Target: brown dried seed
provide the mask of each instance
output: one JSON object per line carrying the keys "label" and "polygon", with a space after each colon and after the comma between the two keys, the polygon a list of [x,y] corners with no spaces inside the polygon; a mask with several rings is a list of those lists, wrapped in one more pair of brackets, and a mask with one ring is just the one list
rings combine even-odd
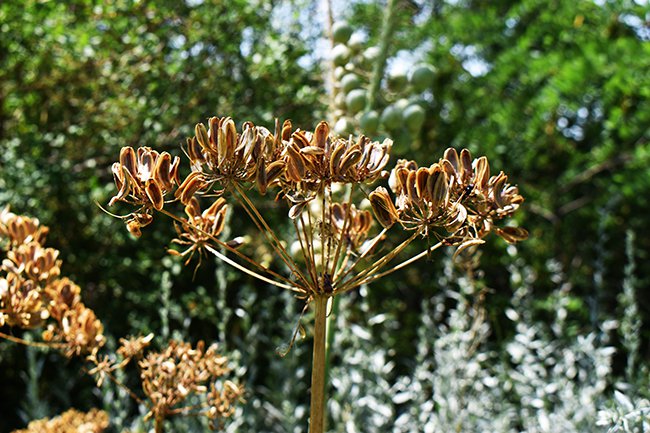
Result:
{"label": "brown dried seed", "polygon": [[397,211],[386,189],[382,187],[379,187],[369,194],[369,199],[372,208],[377,219],[384,228],[389,228],[398,220],[399,216]]}
{"label": "brown dried seed", "polygon": [[329,136],[329,126],[327,122],[321,121],[317,126],[315,130],[312,138],[311,145],[318,148],[325,149],[328,136]]}
{"label": "brown dried seed", "polygon": [[159,157],[156,162],[153,172],[153,177],[163,190],[171,190],[173,183],[172,179],[170,175],[171,163],[171,156],[168,152],[163,152]]}
{"label": "brown dried seed", "polygon": [[200,205],[198,199],[195,197],[191,197],[190,201],[189,202],[185,207],[185,212],[187,216],[191,219],[198,217],[201,215]]}
{"label": "brown dried seed", "polygon": [[463,205],[459,203],[455,203],[452,212],[453,216],[454,214],[454,219],[449,223],[445,227],[448,232],[453,233],[459,230],[465,222],[467,218],[467,210]]}
{"label": "brown dried seed", "polygon": [[205,150],[209,150],[210,149],[209,145],[210,141],[209,139],[208,132],[204,124],[198,123],[195,127],[195,134],[196,140],[201,147]]}
{"label": "brown dried seed", "polygon": [[[459,159],[457,151],[453,148],[449,148],[445,150],[443,158],[449,162],[455,171],[459,171]],[[449,173],[447,174],[451,174],[453,173]]]}
{"label": "brown dried seed", "polygon": [[418,199],[416,187],[416,171],[408,171],[408,177],[406,181],[406,187],[407,193],[409,200],[415,203]]}
{"label": "brown dried seed", "polygon": [[136,161],[136,157],[134,149],[130,146],[126,146],[121,149],[119,160],[121,165],[133,176],[135,177],[137,174]]}
{"label": "brown dried seed", "polygon": [[448,181],[446,172],[441,171],[438,176],[434,185],[432,195],[432,205],[434,208],[438,208],[442,206],[447,206],[448,196]]}
{"label": "brown dried seed", "polygon": [[300,150],[305,147],[309,146],[309,141],[306,137],[304,131],[297,131],[292,134],[291,140],[297,147]]}
{"label": "brown dried seed", "polygon": [[344,154],[346,149],[345,146],[345,142],[337,141],[334,145],[334,147],[330,156],[329,166],[331,175],[335,176],[339,175],[338,169],[339,167],[340,161]]}
{"label": "brown dried seed", "polygon": [[507,242],[512,244],[517,242],[522,241],[527,239],[529,235],[528,231],[522,228],[518,227],[511,227],[507,227],[499,228],[495,228],[495,232]]}
{"label": "brown dried seed", "polygon": [[481,189],[485,189],[487,187],[490,176],[490,172],[489,163],[487,157],[483,156],[476,160],[475,165],[475,179],[474,183]]}
{"label": "brown dried seed", "polygon": [[290,208],[289,215],[290,219],[296,219],[302,212],[308,203],[309,202],[304,202],[298,203],[294,205]]}
{"label": "brown dried seed", "polygon": [[280,177],[284,171],[286,163],[283,161],[275,161],[270,163],[266,168],[267,185],[273,183],[276,179]]}
{"label": "brown dried seed", "polygon": [[430,199],[430,195],[427,194],[427,186],[429,175],[429,170],[426,168],[419,168],[416,172],[416,176],[415,183],[417,195],[419,199],[427,198]]}
{"label": "brown dried seed", "polygon": [[175,197],[179,199],[183,204],[187,204],[196,192],[203,187],[203,178],[201,172],[191,172],[175,192]]}
{"label": "brown dried seed", "polygon": [[292,130],[292,125],[291,121],[288,119],[283,122],[281,133],[281,138],[282,140],[287,141],[290,139]]}
{"label": "brown dried seed", "polygon": [[323,148],[314,146],[307,146],[300,149],[300,152],[305,155],[319,156],[324,154],[325,152]]}
{"label": "brown dried seed", "polygon": [[470,180],[473,172],[472,167],[472,159],[470,151],[467,149],[462,149],[460,156],[460,161],[462,170],[461,177],[461,181],[466,182]]}
{"label": "brown dried seed", "polygon": [[347,151],[345,155],[341,158],[339,168],[335,171],[340,175],[344,175],[360,160],[362,156],[362,152],[356,148],[352,148]]}
{"label": "brown dried seed", "polygon": [[149,179],[146,183],[145,188],[146,194],[150,201],[153,205],[156,210],[162,210],[164,203],[164,199],[162,191],[160,187],[157,182],[153,179]]}
{"label": "brown dried seed", "polygon": [[225,198],[221,197],[219,197],[209,208],[204,211],[202,215],[204,218],[207,217],[213,217],[217,215],[219,213],[225,208],[227,203]]}
{"label": "brown dried seed", "polygon": [[268,184],[267,179],[266,163],[264,159],[265,158],[261,158],[257,168],[256,179],[257,184],[261,194],[264,195],[266,194]]}

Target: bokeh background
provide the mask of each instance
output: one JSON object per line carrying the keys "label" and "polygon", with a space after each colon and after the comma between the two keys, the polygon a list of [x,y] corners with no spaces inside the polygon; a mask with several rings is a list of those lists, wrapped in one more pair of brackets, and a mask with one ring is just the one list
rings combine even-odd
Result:
{"label": "bokeh background", "polygon": [[[650,210],[650,5],[644,0],[501,0],[495,1],[445,0],[335,1],[330,5],[335,24],[346,21],[354,36],[333,50],[326,36],[329,24],[327,3],[319,0],[65,1],[3,0],[0,4],[0,206],[36,217],[51,229],[47,244],[61,250],[63,273],[83,287],[84,300],[104,323],[110,346],[126,335],[155,332],[160,344],[170,338],[216,341],[231,357],[248,390],[246,402],[228,427],[230,431],[306,432],[311,342],[299,340],[285,358],[278,355],[290,341],[304,304],[286,292],[258,283],[209,258],[197,272],[165,254],[174,233],[171,223],[159,217],[139,240],[130,236],[122,223],[99,210],[115,192],[109,168],[123,146],[148,146],[182,156],[180,146],[198,122],[223,114],[273,128],[274,118],[291,119],[296,126],[311,129],[321,119],[331,120],[343,134],[351,129],[396,140],[391,165],[402,156],[429,165],[451,146],[489,157],[493,169],[506,171],[527,199],[516,222],[530,231],[530,240],[512,247],[493,237],[470,262],[453,263],[450,252],[438,252],[393,276],[344,297],[336,314],[330,377],[330,431],[344,432],[485,431],[506,432],[635,431],[648,421],[650,299],[648,295],[650,238],[647,234]],[[70,407],[108,409],[115,430],[146,431],[137,406],[110,383],[98,390],[80,370],[82,362],[0,341],[0,431],[8,432],[32,419],[54,415]],[[386,56],[385,69],[372,108],[378,113],[418,105],[426,115],[417,127],[381,124],[366,131],[358,122],[365,112],[346,96],[357,88],[370,92],[370,76]],[[430,65],[435,73],[425,86],[414,86],[408,75],[419,65]],[[180,420],[171,431],[206,431],[198,420]],[[347,73],[357,74],[358,82],[343,89],[331,87]],[[268,216],[281,231],[289,226],[284,213]],[[232,236],[254,232],[238,222],[227,229]],[[258,256],[273,261],[269,251],[260,246]]]}

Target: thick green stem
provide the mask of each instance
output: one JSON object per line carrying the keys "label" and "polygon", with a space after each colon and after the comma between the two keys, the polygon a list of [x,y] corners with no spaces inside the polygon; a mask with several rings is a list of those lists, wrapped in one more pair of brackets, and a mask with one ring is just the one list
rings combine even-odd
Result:
{"label": "thick green stem", "polygon": [[388,0],[387,6],[384,13],[384,20],[379,45],[379,56],[374,65],[371,78],[366,110],[371,110],[375,108],[380,88],[381,83],[384,73],[388,56],[390,42],[396,27],[397,9],[398,0]]}
{"label": "thick green stem", "polygon": [[326,362],[326,323],[327,307],[328,297],[319,295],[314,298],[315,312],[313,354],[312,365],[311,399],[310,420],[310,433],[323,433],[325,424],[325,384]]}

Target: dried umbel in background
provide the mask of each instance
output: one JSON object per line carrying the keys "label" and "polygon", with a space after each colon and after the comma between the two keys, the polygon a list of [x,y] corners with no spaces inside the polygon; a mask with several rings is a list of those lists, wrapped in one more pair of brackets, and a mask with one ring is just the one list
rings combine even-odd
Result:
{"label": "dried umbel in background", "polygon": [[[427,167],[419,167],[415,161],[399,160],[390,173],[385,170],[393,141],[376,142],[364,136],[339,137],[332,135],[327,122],[320,122],[313,131],[294,129],[290,121],[276,122],[275,131],[245,121],[240,132],[230,117],[211,117],[207,126],[197,123],[194,136],[188,139],[183,150],[189,159],[189,173],[180,182],[177,159],[164,152],[160,154],[149,148],[123,148],[113,171],[118,192],[109,203],[124,202],[137,207],[122,218],[133,235],[140,236],[142,228],[151,222],[158,211],[175,220],[178,236],[173,242],[184,250],[169,250],[174,255],[187,256],[187,264],[195,252],[211,254],[249,275],[268,283],[294,292],[313,306],[315,312],[311,426],[312,432],[322,432],[324,420],[324,380],[325,320],[328,302],[337,295],[376,280],[425,256],[441,246],[457,246],[457,253],[477,247],[490,232],[494,232],[508,242],[517,242],[528,237],[525,229],[501,224],[516,211],[524,199],[503,172],[491,176],[487,157],[472,159],[469,150],[448,149],[440,159]],[[289,275],[272,269],[238,240],[220,240],[229,206],[247,214],[277,258],[289,271]],[[294,231],[288,234],[272,228],[265,216],[269,209],[280,208],[284,212]],[[416,239],[427,239],[427,247],[395,265],[394,261]],[[185,216],[175,214],[168,205],[177,200],[184,206]],[[381,185],[369,192],[367,185],[387,177],[390,191]],[[261,199],[266,201],[264,214],[258,208]]]}
{"label": "dried umbel in background", "polygon": [[15,430],[13,433],[102,433],[109,427],[109,417],[107,413],[101,410],[93,409],[86,413],[78,411],[74,409],[71,409],[52,419],[44,419],[30,422],[26,429]]}
{"label": "dried umbel in background", "polygon": [[[230,371],[227,367],[227,357],[218,354],[215,344],[206,349],[200,342],[195,349],[186,343],[173,341],[161,352],[151,352],[145,358],[143,353],[153,339],[153,334],[120,340],[121,345],[116,353],[100,353],[105,341],[103,326],[92,309],[84,305],[81,299],[81,288],[67,277],[61,277],[61,262],[57,249],[43,247],[48,230],[35,219],[14,214],[7,208],[0,213],[0,246],[6,255],[0,267],[0,326],[22,329],[44,328],[41,341],[31,341],[0,332],[0,338],[27,345],[57,349],[67,357],[82,356],[90,365],[86,372],[96,377],[99,387],[107,379],[115,382],[149,410],[148,417],[153,417],[155,430],[161,433],[165,419],[175,415],[207,417],[211,426],[216,427],[233,414],[236,405],[243,397],[243,388],[224,378]],[[71,410],[54,419],[32,422],[25,432],[102,432],[108,425],[108,415],[100,410],[85,414]],[[149,197],[158,185],[152,187],[146,174],[149,162],[154,163],[155,173],[171,173],[168,157],[155,158],[155,152],[141,153],[136,166],[140,169],[138,180],[149,193],[139,198]],[[144,399],[116,379],[112,372],[128,365],[132,359],[136,360],[141,376]],[[209,209],[201,215],[188,213],[193,219],[189,223],[214,232],[215,228],[207,223],[216,217],[223,219],[223,211]],[[164,192],[169,184],[161,182],[160,186]],[[187,400],[191,395],[195,399],[190,406]],[[198,407],[196,398],[203,402]],[[123,158],[128,166],[128,156]],[[202,236],[199,231],[195,236]]]}

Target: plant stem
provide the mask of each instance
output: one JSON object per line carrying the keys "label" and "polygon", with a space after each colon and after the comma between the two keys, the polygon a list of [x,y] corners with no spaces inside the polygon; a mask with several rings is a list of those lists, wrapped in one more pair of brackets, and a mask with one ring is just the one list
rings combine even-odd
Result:
{"label": "plant stem", "polygon": [[384,15],[384,19],[379,44],[379,48],[380,54],[374,65],[370,82],[370,86],[366,108],[366,110],[371,110],[375,108],[379,94],[381,82],[383,77],[389,52],[390,43],[396,26],[397,10],[397,0],[388,0]]}
{"label": "plant stem", "polygon": [[312,367],[311,397],[310,420],[310,433],[324,433],[325,411],[325,384],[326,362],[326,324],[327,306],[328,298],[318,294],[314,299],[315,308],[314,335]]}

